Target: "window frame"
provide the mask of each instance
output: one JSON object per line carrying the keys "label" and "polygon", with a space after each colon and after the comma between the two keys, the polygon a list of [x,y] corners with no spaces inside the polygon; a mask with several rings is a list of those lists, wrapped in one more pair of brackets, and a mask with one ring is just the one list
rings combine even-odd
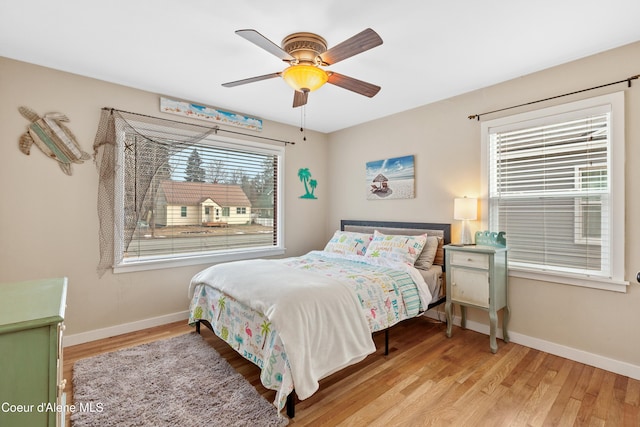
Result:
{"label": "window frame", "polygon": [[[123,166],[124,158],[124,152],[125,132],[116,135],[116,173],[114,181],[114,216],[115,220],[114,229],[114,260],[113,273],[121,273],[179,267],[203,264],[208,264],[274,256],[285,254],[284,239],[284,189],[285,151],[284,147],[272,144],[219,136],[214,134],[200,141],[199,144],[210,144],[219,147],[237,150],[241,148],[257,153],[277,156],[277,181],[276,186],[277,196],[275,210],[277,215],[276,244],[270,247],[240,248],[232,248],[222,251],[151,256],[147,256],[140,259],[124,259],[123,254],[124,224],[124,183],[125,171]],[[148,128],[153,125],[146,123],[128,121],[134,125]],[[164,128],[171,127],[168,123]]]}
{"label": "window frame", "polygon": [[[481,226],[485,229],[490,229],[489,194],[490,179],[489,174],[489,160],[490,134],[496,129],[507,130],[523,127],[523,122],[531,122],[527,127],[537,122],[543,122],[551,117],[562,115],[584,117],[586,110],[610,111],[610,142],[607,169],[610,175],[610,191],[609,222],[610,250],[607,256],[611,277],[604,277],[544,270],[543,266],[532,268],[513,265],[509,265],[510,276],[563,284],[621,292],[626,292],[629,283],[625,279],[625,125],[624,92],[616,92],[609,94],[486,121],[481,123]],[[510,241],[507,233],[507,247]]]}

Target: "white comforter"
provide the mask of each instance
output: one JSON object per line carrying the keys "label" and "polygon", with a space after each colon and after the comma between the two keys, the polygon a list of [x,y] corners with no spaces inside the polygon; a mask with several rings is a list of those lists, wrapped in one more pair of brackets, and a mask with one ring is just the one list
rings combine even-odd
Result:
{"label": "white comforter", "polygon": [[191,288],[200,283],[208,284],[265,315],[278,331],[288,356],[296,392],[300,399],[305,399],[313,394],[319,387],[319,380],[343,368],[359,361],[376,350],[368,324],[355,294],[340,282],[324,275],[292,268],[276,260],[252,260],[218,264],[204,270],[192,277]]}

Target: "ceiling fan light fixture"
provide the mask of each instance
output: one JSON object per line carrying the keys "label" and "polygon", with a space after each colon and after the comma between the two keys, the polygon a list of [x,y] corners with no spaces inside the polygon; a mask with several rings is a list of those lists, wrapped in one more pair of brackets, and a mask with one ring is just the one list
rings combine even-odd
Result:
{"label": "ceiling fan light fixture", "polygon": [[293,65],[285,69],[282,73],[282,77],[288,85],[297,91],[306,92],[304,91],[311,92],[319,88],[327,82],[329,77],[326,71],[313,65],[297,64],[299,65]]}

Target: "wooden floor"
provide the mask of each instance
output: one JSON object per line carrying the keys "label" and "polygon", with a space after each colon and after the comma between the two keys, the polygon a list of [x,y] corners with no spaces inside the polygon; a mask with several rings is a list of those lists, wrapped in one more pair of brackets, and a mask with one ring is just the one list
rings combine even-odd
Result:
{"label": "wooden floor", "polygon": [[[490,353],[488,336],[454,327],[453,338],[445,338],[445,325],[429,318],[423,317],[403,322],[392,329],[390,335],[390,355],[383,356],[383,334],[373,336],[379,349],[359,364],[341,371],[321,381],[320,388],[310,399],[296,403],[296,417],[290,422],[290,426],[376,426],[568,426],[640,426],[640,381],[511,343],[507,344],[500,340],[498,354]],[[71,381],[73,364],[77,359],[194,331],[184,321],[121,336],[65,348],[64,375],[68,379],[67,402],[73,402]],[[241,357],[209,330],[203,327],[202,336],[269,401],[273,401],[276,394],[260,385],[258,368]]]}

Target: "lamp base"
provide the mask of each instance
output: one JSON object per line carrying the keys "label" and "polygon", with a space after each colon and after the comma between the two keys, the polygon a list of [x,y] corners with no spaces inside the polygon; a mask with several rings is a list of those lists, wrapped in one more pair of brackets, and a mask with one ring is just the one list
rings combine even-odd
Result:
{"label": "lamp base", "polygon": [[471,231],[469,225],[468,220],[463,220],[462,222],[461,239],[461,244],[464,245],[471,245],[473,244],[473,240],[471,235]]}

